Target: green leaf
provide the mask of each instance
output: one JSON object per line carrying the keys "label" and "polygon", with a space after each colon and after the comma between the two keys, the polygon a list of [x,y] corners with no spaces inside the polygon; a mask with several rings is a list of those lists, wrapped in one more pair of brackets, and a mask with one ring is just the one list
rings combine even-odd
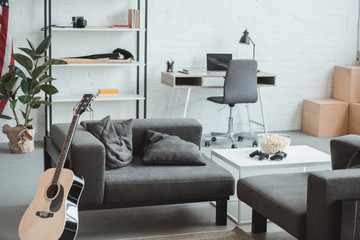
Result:
{"label": "green leaf", "polygon": [[11,70],[17,75],[22,78],[25,79],[27,78],[23,71],[19,68],[13,65],[10,65],[9,68]]}
{"label": "green leaf", "polygon": [[27,54],[34,60],[38,59],[42,57],[42,55],[38,55],[35,50],[34,50],[27,48],[18,48]]}
{"label": "green leaf", "polygon": [[34,119],[28,119],[28,123],[29,123]]}
{"label": "green leaf", "polygon": [[1,119],[11,120],[13,118],[11,117],[3,114],[1,115],[0,116]]}
{"label": "green leaf", "polygon": [[42,105],[40,104],[33,104],[32,103],[31,108],[36,109],[40,107]]}
{"label": "green leaf", "polygon": [[17,100],[14,100],[10,102],[10,107],[11,109],[15,109],[17,102]]}
{"label": "green leaf", "polygon": [[26,80],[22,80],[21,83],[21,88],[24,94],[28,94],[29,93],[28,84]]}
{"label": "green leaf", "polygon": [[51,102],[47,101],[39,101],[36,103],[47,105],[45,106],[50,106],[51,104]]}
{"label": "green leaf", "polygon": [[13,73],[7,73],[5,74],[1,77],[0,82],[5,83],[6,83],[15,76],[14,75]]}
{"label": "green leaf", "polygon": [[47,61],[42,65],[60,65],[67,64],[67,62],[63,60],[57,59],[52,59]]}
{"label": "green leaf", "polygon": [[26,69],[29,71],[33,68],[33,64],[31,59],[21,54],[12,54],[12,56],[15,60],[16,61]]}
{"label": "green leaf", "polygon": [[41,91],[42,89],[46,94],[51,95],[55,94],[59,91],[52,85],[41,85],[40,89],[41,87]]}
{"label": "green leaf", "polygon": [[7,100],[9,99],[9,96],[5,95],[0,95],[0,101]]}
{"label": "green leaf", "polygon": [[33,99],[33,97],[28,95],[21,95],[23,96],[19,96],[18,98],[21,103],[25,104],[29,102]]}
{"label": "green leaf", "polygon": [[45,66],[43,65],[41,66],[40,66],[34,69],[32,73],[32,76],[33,80],[36,80],[39,76],[47,71],[49,67],[45,65]]}
{"label": "green leaf", "polygon": [[24,119],[26,119],[26,113],[24,111],[20,110]]}
{"label": "green leaf", "polygon": [[33,89],[33,95],[35,95],[39,93],[40,93],[41,89],[39,88],[42,86],[39,85]]}
{"label": "green leaf", "polygon": [[47,75],[44,75],[40,77],[39,80],[39,85],[45,84],[46,82],[50,82],[56,79],[52,77]]}
{"label": "green leaf", "polygon": [[31,40],[26,39],[30,47],[33,51],[35,51],[35,47],[34,46],[30,41]]}
{"label": "green leaf", "polygon": [[0,83],[0,93],[4,95],[7,95],[8,93],[8,91],[6,89],[6,84],[1,82]]}
{"label": "green leaf", "polygon": [[36,52],[39,54],[41,54],[45,52],[49,47],[51,43],[51,35],[50,35],[46,37],[39,45],[36,49]]}
{"label": "green leaf", "polygon": [[7,91],[9,91],[9,92],[13,90],[18,79],[19,78],[12,78],[11,80],[7,82],[5,86]]}

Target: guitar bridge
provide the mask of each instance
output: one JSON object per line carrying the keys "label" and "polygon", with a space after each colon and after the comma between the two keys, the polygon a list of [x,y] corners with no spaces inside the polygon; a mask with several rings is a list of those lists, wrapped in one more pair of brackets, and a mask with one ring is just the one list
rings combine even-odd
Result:
{"label": "guitar bridge", "polygon": [[36,216],[38,216],[42,218],[48,218],[53,217],[54,214],[50,212],[37,211],[36,214]]}

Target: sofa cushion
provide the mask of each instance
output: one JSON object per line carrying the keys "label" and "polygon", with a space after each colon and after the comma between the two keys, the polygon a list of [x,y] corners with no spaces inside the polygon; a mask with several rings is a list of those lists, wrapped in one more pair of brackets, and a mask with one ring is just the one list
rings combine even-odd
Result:
{"label": "sofa cushion", "polygon": [[239,179],[237,185],[237,192],[239,200],[243,201],[262,215],[276,224],[280,226],[285,230],[296,237],[296,238],[305,239],[306,227],[306,212],[307,190],[307,180],[309,173],[302,173],[280,174],[273,174],[247,177]]}
{"label": "sofa cushion", "polygon": [[125,168],[121,168],[110,170],[105,172],[105,185],[104,204],[118,204],[123,207],[158,204],[175,203],[179,203],[194,200],[200,201],[202,199],[207,200],[219,197],[229,196],[234,194],[234,178],[227,170],[219,166],[212,160],[203,155],[203,158],[206,163],[206,166],[185,166],[145,165],[140,156],[136,156],[130,164]]}
{"label": "sofa cushion", "polygon": [[198,146],[196,144],[182,140],[178,136],[174,136],[150,130],[147,130],[146,135],[146,145],[144,148],[144,154],[143,161],[147,164],[175,165],[207,165],[202,159],[201,153]]}
{"label": "sofa cushion", "polygon": [[349,162],[346,168],[360,168],[360,149],[358,149],[352,157]]}
{"label": "sofa cushion", "polygon": [[131,140],[132,127],[132,120],[125,121],[121,123],[118,127],[118,134],[115,129],[110,117],[109,115],[100,121],[89,123],[86,126],[88,131],[101,141],[104,145],[106,150],[106,169],[111,169],[123,167],[127,165],[131,162],[132,158]]}

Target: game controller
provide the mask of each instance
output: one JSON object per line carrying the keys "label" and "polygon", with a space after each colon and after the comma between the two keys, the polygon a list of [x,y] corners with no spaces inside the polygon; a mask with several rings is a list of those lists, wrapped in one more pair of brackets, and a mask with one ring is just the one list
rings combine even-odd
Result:
{"label": "game controller", "polygon": [[287,157],[287,154],[285,152],[279,151],[275,153],[276,154],[269,158],[272,160],[280,161]]}
{"label": "game controller", "polygon": [[259,157],[260,162],[262,160],[267,159],[269,158],[269,154],[265,153],[264,153],[261,151],[257,150],[249,154],[250,157],[260,156]]}
{"label": "game controller", "polygon": [[262,153],[259,157],[259,159],[260,161],[269,159],[269,154],[266,153]]}
{"label": "game controller", "polygon": [[251,158],[257,156],[259,156],[263,153],[261,151],[257,150],[249,154],[249,155]]}
{"label": "game controller", "polygon": [[280,161],[287,157],[287,154],[285,152],[279,151],[274,154],[271,158],[270,155],[261,151],[257,150],[256,150],[248,155],[250,156],[248,157],[254,158],[252,157],[259,156],[260,161],[269,159],[269,156],[270,158],[270,160]]}

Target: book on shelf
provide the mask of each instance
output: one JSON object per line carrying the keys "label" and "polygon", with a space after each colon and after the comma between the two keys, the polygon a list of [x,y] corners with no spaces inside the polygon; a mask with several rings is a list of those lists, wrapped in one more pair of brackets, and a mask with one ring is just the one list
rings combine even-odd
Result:
{"label": "book on shelf", "polygon": [[110,27],[115,28],[131,28],[131,25],[113,25]]}
{"label": "book on shelf", "polygon": [[199,69],[193,68],[195,69],[184,69],[179,71],[179,72],[187,74],[196,75],[206,75],[208,74],[207,70],[203,69]]}
{"label": "book on shelf", "polygon": [[140,10],[134,9],[129,9],[128,12],[128,25],[130,25],[130,28],[140,28]]}
{"label": "book on shelf", "polygon": [[99,89],[99,93],[97,94],[118,94],[119,92],[119,90],[117,89]]}

